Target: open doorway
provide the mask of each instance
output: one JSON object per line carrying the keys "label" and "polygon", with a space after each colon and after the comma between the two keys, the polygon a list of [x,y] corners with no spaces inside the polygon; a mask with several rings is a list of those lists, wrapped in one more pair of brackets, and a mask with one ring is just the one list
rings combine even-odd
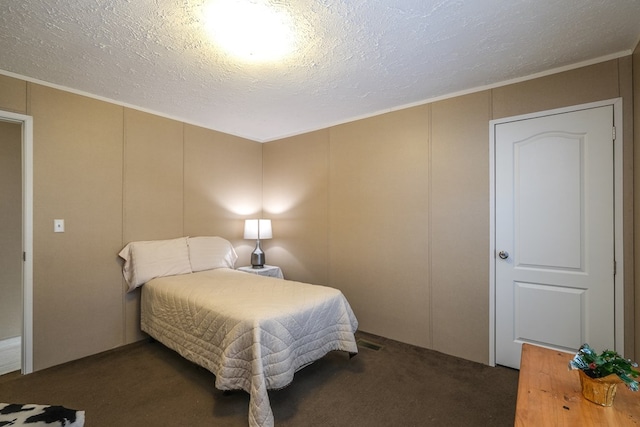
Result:
{"label": "open doorway", "polygon": [[32,277],[33,267],[32,256],[33,190],[32,117],[9,112],[0,111],[0,307],[0,374],[21,370],[24,375],[33,371],[32,352]]}
{"label": "open doorway", "polygon": [[0,296],[0,375],[21,369],[22,321],[22,228],[22,162],[22,123],[0,120]]}

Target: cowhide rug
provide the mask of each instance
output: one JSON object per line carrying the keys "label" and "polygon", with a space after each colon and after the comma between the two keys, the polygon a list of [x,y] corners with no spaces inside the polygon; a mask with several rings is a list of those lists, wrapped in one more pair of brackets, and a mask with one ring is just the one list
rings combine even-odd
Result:
{"label": "cowhide rug", "polygon": [[83,427],[85,412],[66,408],[62,406],[27,404],[16,404],[0,403],[0,427],[11,426],[48,427]]}

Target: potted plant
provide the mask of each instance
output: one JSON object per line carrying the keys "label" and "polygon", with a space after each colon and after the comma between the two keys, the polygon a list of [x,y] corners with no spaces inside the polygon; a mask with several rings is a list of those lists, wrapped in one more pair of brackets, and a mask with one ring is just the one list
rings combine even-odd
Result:
{"label": "potted plant", "polygon": [[638,377],[640,372],[634,369],[638,364],[624,358],[614,351],[606,350],[599,355],[587,344],[583,344],[569,364],[570,369],[579,370],[581,384],[583,396],[593,402],[605,406],[611,406],[615,396],[617,383],[623,382],[631,391],[638,391],[639,387]]}

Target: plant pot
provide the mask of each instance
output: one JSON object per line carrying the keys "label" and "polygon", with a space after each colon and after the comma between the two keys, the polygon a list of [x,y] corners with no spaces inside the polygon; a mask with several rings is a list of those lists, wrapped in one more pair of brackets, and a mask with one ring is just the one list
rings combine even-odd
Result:
{"label": "plant pot", "polygon": [[601,378],[592,378],[587,375],[581,370],[579,370],[580,381],[583,395],[587,400],[602,406],[612,406],[617,389],[617,385],[622,382],[616,374],[612,374]]}

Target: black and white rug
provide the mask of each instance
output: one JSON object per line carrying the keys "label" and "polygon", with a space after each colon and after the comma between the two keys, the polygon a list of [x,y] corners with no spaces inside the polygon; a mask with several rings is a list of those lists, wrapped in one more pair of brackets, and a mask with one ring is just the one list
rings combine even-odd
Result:
{"label": "black and white rug", "polygon": [[41,427],[84,427],[84,411],[79,411],[61,406],[29,404],[18,404],[0,403],[0,427],[18,426]]}

